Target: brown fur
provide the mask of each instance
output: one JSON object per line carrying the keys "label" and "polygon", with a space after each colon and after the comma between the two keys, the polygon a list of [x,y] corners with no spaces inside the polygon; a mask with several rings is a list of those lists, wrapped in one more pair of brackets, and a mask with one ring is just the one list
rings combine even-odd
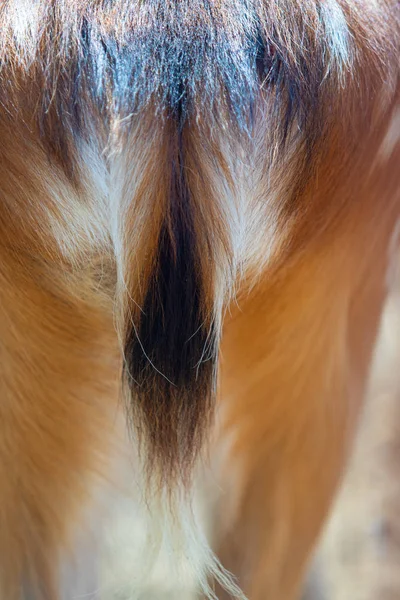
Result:
{"label": "brown fur", "polygon": [[[28,588],[36,600],[59,600],[58,569],[90,502],[92,476],[106,477],[115,439],[113,417],[122,394],[148,477],[172,498],[182,481],[189,487],[196,461],[211,431],[221,335],[222,351],[218,398],[221,427],[212,450],[217,455],[220,442],[232,440],[219,474],[224,493],[218,515],[217,552],[251,600],[295,600],[300,593],[307,562],[341,476],[356,425],[382,305],[390,239],[400,212],[399,135],[387,152],[387,133],[398,106],[398,3],[389,1],[336,0],[326,4],[310,0],[253,1],[251,27],[242,15],[248,3],[220,0],[211,5],[193,0],[184,3],[59,1],[44,0],[20,10],[16,0],[0,6],[0,202],[1,387],[0,410],[0,600],[19,600]],[[152,51],[156,57],[153,75],[148,75]]]}

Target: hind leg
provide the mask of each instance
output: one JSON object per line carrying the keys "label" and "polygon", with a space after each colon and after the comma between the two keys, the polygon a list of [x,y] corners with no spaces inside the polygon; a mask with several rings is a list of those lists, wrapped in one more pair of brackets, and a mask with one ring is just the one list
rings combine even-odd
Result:
{"label": "hind leg", "polygon": [[250,600],[294,600],[300,598],[303,580],[314,545],[328,512],[348,455],[362,401],[385,292],[386,261],[390,227],[383,224],[373,252],[364,247],[361,239],[368,239],[370,221],[358,238],[339,236],[324,248],[315,246],[296,260],[278,277],[266,277],[252,297],[243,302],[227,324],[222,349],[220,424],[221,495],[217,522],[219,555],[224,565],[235,574]]}
{"label": "hind leg", "polygon": [[110,400],[116,393],[113,379],[119,373],[111,359],[113,345],[111,320],[103,310],[78,298],[73,292],[75,281],[60,273],[26,255],[19,255],[1,247],[0,252],[0,338],[1,342],[0,381],[0,599],[19,600],[26,597],[38,600],[59,599],[59,568],[82,531],[82,513],[88,500],[95,472],[100,475],[103,465],[101,461],[102,451],[107,452],[107,413],[111,409]]}

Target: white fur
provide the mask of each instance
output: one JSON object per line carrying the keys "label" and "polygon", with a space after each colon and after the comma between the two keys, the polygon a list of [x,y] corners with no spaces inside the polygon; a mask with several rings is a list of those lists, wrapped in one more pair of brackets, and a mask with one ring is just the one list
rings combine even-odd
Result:
{"label": "white fur", "polygon": [[[75,556],[71,560],[62,562],[60,585],[62,600],[180,600],[195,600],[201,590],[210,598],[216,598],[207,581],[208,575],[214,573],[222,580],[233,596],[246,600],[217,562],[209,547],[206,536],[212,522],[213,503],[210,499],[218,494],[217,486],[210,474],[206,475],[207,487],[203,487],[204,475],[200,471],[193,500],[193,509],[183,497],[177,500],[178,508],[174,516],[166,509],[167,501],[159,498],[146,504],[143,499],[139,462],[132,449],[132,443],[121,435],[124,425],[119,425],[117,435],[125,438],[112,462],[108,483],[101,484],[97,481],[92,483],[92,502],[81,526],[77,528]],[[122,424],[122,414],[117,421]]]}
{"label": "white fur", "polygon": [[378,161],[383,162],[387,161],[389,159],[400,142],[400,106],[394,113],[390,122],[384,139],[378,152]]}

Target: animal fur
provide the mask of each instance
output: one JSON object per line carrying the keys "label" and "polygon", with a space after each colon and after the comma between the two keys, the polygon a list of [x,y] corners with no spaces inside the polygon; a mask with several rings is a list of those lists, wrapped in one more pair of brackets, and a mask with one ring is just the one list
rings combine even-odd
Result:
{"label": "animal fur", "polygon": [[[82,521],[83,507],[90,506],[90,483],[93,476],[107,477],[115,443],[113,416],[122,397],[133,446],[137,448],[147,500],[175,511],[188,505],[198,458],[208,449],[217,456],[223,440],[231,440],[217,476],[229,496],[221,502],[216,551],[251,599],[293,600],[299,592],[303,572],[342,471],[362,397],[384,294],[385,271],[393,226],[399,216],[398,50],[400,5],[394,0],[181,0],[9,0],[0,4],[0,198],[1,261],[0,544],[0,587],[2,600],[18,600],[33,589],[34,600],[59,600],[57,566]],[[232,594],[240,593],[208,549],[188,512],[187,538],[205,558],[206,566]],[[204,591],[212,596],[204,571],[198,574]],[[220,421],[212,436],[217,395]]]}

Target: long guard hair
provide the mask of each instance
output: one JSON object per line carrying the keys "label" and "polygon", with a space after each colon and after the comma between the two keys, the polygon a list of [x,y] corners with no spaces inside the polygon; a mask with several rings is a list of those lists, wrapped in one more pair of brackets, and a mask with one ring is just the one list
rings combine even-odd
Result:
{"label": "long guard hair", "polygon": [[[304,252],[310,219],[319,235],[341,219],[344,208],[307,192],[326,171],[325,164],[336,159],[336,146],[344,145],[342,163],[335,163],[335,177],[348,170],[349,158],[358,152],[359,132],[366,121],[377,131],[392,112],[397,98],[399,21],[398,1],[387,0],[7,0],[0,4],[0,65],[1,237],[6,261],[18,268],[27,252],[30,256],[25,278],[42,287],[65,308],[65,336],[83,336],[79,319],[93,310],[103,324],[115,322],[121,349],[121,386],[129,427],[138,445],[146,486],[172,500],[176,489],[190,489],[195,466],[210,432],[216,397],[220,339],[226,311],[236,297],[250,293],[265,271],[277,272],[295,253]],[[58,598],[51,585],[43,580],[45,557],[33,566],[27,549],[21,567],[42,580],[36,598]],[[25,484],[19,491],[29,523],[42,522],[46,532],[46,517],[30,503]],[[67,333],[70,312],[77,311],[77,333]],[[79,371],[81,356],[94,351],[88,336],[74,368]],[[0,447],[0,461],[11,452],[9,442]],[[238,595],[238,591],[215,566],[216,574]],[[102,380],[101,359],[91,375]]]}

